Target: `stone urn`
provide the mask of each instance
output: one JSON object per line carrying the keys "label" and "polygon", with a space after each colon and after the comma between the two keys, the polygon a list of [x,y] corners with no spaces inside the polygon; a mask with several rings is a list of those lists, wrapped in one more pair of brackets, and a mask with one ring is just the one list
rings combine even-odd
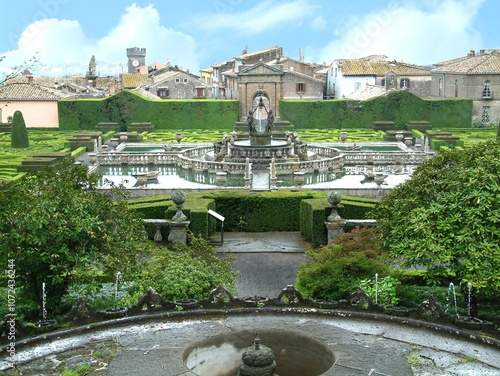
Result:
{"label": "stone urn", "polygon": [[375,183],[380,187],[384,181],[386,177],[385,175],[381,173],[377,173],[374,178]]}
{"label": "stone urn", "polygon": [[117,149],[116,148],[119,144],[119,138],[111,138],[110,141],[110,145],[113,149]]}
{"label": "stone urn", "polygon": [[122,141],[122,143],[127,141],[128,138],[127,133],[128,132],[120,132],[120,136],[119,139],[121,143]]}
{"label": "stone urn", "polygon": [[182,134],[181,132],[177,132],[175,135],[175,138],[178,143],[180,143],[182,139]]}
{"label": "stone urn", "polygon": [[88,153],[89,161],[90,164],[93,165],[96,163],[98,158],[97,159],[97,154],[95,153]]}
{"label": "stone urn", "polygon": [[177,207],[177,211],[175,215],[173,216],[172,220],[175,222],[182,222],[187,220],[187,217],[183,214],[182,209],[183,204],[186,200],[186,194],[184,191],[180,190],[175,190],[172,194],[171,196],[172,200],[176,206]]}
{"label": "stone urn", "polygon": [[396,132],[396,136],[395,136],[397,141],[400,142],[403,140],[404,136],[403,131],[398,131]]}
{"label": "stone urn", "polygon": [[411,147],[413,144],[413,138],[411,137],[407,137],[403,140],[405,140],[404,142],[407,147]]}
{"label": "stone urn", "polygon": [[139,187],[143,188],[146,186],[147,182],[147,173],[145,172],[138,172],[135,176],[137,180],[137,183],[141,186]]}
{"label": "stone urn", "polygon": [[220,171],[216,173],[216,180],[220,187],[223,187],[227,181],[227,172],[221,171]]}
{"label": "stone urn", "polygon": [[345,132],[341,132],[340,134],[340,138],[342,142],[346,142],[347,138],[347,132],[343,131]]}
{"label": "stone urn", "polygon": [[294,180],[298,187],[300,188],[304,182],[305,178],[305,173],[301,171],[297,171],[293,173],[294,177]]}

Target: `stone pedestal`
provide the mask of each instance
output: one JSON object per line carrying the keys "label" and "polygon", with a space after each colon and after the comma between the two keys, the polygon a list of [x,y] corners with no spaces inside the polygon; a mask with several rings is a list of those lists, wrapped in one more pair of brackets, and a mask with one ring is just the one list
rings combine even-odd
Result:
{"label": "stone pedestal", "polygon": [[173,244],[179,244],[181,243],[186,244],[187,242],[187,229],[190,223],[190,221],[184,221],[180,222],[174,221],[168,221],[170,230],[168,238],[168,241]]}
{"label": "stone pedestal", "polygon": [[330,221],[325,222],[325,223],[327,230],[327,239],[328,243],[330,243],[338,238],[344,234],[344,231],[345,221],[342,219],[339,220],[334,222],[328,222]]}

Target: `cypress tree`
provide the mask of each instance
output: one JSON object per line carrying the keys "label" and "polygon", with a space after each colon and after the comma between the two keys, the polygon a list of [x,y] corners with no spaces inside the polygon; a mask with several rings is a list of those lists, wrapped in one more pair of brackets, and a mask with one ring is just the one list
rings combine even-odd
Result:
{"label": "cypress tree", "polygon": [[11,148],[25,148],[29,147],[29,140],[27,130],[23,116],[20,111],[15,111],[13,117],[11,132]]}

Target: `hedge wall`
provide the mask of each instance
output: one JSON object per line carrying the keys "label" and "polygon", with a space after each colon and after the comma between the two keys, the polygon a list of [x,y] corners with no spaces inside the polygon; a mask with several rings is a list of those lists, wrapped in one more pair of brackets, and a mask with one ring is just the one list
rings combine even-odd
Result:
{"label": "hedge wall", "polygon": [[410,121],[428,121],[433,127],[446,128],[470,128],[472,115],[472,99],[456,99],[432,100],[422,99],[408,91],[395,91],[385,95],[364,101],[348,100],[343,99],[315,101],[299,100],[285,100],[281,101],[280,114],[282,119],[290,121],[294,125],[295,129],[328,128],[346,129],[353,128],[370,128],[373,121],[393,121],[401,130]]}
{"label": "hedge wall", "polygon": [[[191,222],[190,229],[195,235],[207,239],[220,229],[220,223],[207,213],[210,208],[225,217],[224,225],[225,231],[257,232],[280,231],[300,231],[302,238],[316,246],[322,244],[326,244],[327,238],[326,228],[324,222],[331,212],[331,208],[327,200],[325,192],[317,192],[304,190],[298,191],[292,191],[267,192],[255,194],[250,194],[246,191],[216,191],[194,192],[187,193],[187,198],[182,210]],[[171,219],[177,210],[171,199],[171,196],[158,196],[140,199],[130,200],[129,207],[139,211],[144,218],[150,218]],[[342,201],[338,211],[341,216],[346,219],[368,219],[367,213],[375,206],[376,200],[347,196],[342,196]],[[148,234],[151,239],[156,229],[151,226],[148,230]],[[164,228],[163,237],[168,238],[168,228]]]}
{"label": "hedge wall", "polygon": [[112,96],[100,99],[65,99],[58,101],[59,130],[94,130],[98,122],[118,122],[123,132],[131,123],[142,122],[149,122],[154,125],[155,129],[232,129],[238,118],[238,101],[234,100],[151,100],[129,90],[124,90]]}

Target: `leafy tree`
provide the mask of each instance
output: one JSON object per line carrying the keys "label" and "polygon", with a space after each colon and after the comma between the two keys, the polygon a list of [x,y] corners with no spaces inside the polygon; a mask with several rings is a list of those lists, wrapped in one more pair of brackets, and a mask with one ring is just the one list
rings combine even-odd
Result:
{"label": "leafy tree", "polygon": [[13,117],[11,133],[11,148],[29,148],[29,141],[28,134],[25,122],[22,113],[19,111],[15,111]]}
{"label": "leafy tree", "polygon": [[[418,167],[410,180],[396,188],[382,199],[373,212],[378,221],[377,229],[384,248],[392,258],[400,260],[403,266],[425,266],[430,282],[438,283],[444,278],[454,277],[454,285],[460,284],[466,297],[468,284],[471,283],[475,291],[479,290],[486,294],[498,294],[500,287],[500,184],[499,176],[500,166],[500,142],[490,142],[461,150],[446,150]],[[473,300],[472,314],[477,313],[477,306]]]}
{"label": "leafy tree", "polygon": [[307,261],[299,267],[296,286],[304,295],[315,299],[338,300],[347,298],[359,287],[362,280],[373,278],[377,272],[381,276],[389,274],[389,268],[380,260],[377,239],[373,230],[365,228],[366,229],[356,229],[340,237],[328,245],[317,250],[308,250],[305,255]]}
{"label": "leafy tree", "polygon": [[57,310],[61,299],[71,281],[84,281],[93,279],[97,276],[112,279],[118,270],[133,270],[137,265],[141,247],[145,242],[144,226],[137,213],[128,209],[123,191],[116,187],[110,195],[102,194],[97,188],[99,176],[89,175],[85,167],[74,164],[67,160],[54,167],[46,169],[42,172],[29,174],[0,189],[0,200],[2,207],[0,214],[0,254],[2,260],[15,259],[16,278],[16,286],[22,287],[23,298],[41,301],[41,284],[46,282],[47,305],[48,309]]}

